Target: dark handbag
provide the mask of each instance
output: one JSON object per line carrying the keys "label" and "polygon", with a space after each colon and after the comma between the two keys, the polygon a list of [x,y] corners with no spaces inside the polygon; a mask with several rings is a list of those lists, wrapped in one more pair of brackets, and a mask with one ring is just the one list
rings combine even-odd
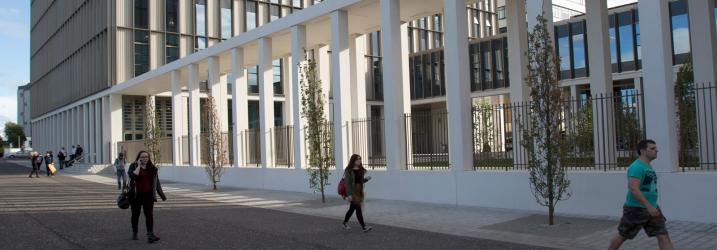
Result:
{"label": "dark handbag", "polygon": [[118,207],[122,209],[126,209],[130,207],[130,204],[129,191],[127,187],[128,186],[123,187],[123,188],[121,193],[117,199],[117,203]]}

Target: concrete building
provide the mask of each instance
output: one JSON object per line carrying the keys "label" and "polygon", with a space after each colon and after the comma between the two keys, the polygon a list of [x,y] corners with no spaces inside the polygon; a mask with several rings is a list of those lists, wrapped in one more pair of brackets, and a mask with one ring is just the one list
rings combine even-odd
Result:
{"label": "concrete building", "polygon": [[[30,96],[30,91],[29,84],[18,86],[17,97],[17,124],[23,127],[23,130],[26,136],[31,138],[32,132],[30,106],[31,101]],[[30,147],[31,145],[25,145]]]}
{"label": "concrete building", "polygon": [[[162,133],[162,178],[206,184],[203,166],[207,160],[205,102],[210,94],[217,102],[222,130],[227,136],[230,165],[222,178],[222,185],[309,192],[300,102],[300,61],[314,60],[327,97],[327,118],[331,120],[335,167],[331,179],[337,179],[352,153],[360,153],[374,178],[370,193],[377,198],[543,211],[530,192],[518,113],[530,111],[510,103],[530,102],[527,75],[527,35],[538,14],[556,16],[551,0],[481,1],[432,0],[428,1],[388,0],[269,1],[138,0],[106,5],[88,1],[73,8],[43,7],[46,2],[33,1],[33,97],[47,102],[32,107],[36,149],[48,149],[75,144],[85,145],[89,164],[108,164],[119,151],[127,151],[131,158],[143,146],[146,106],[154,107]],[[642,0],[609,10],[605,1],[584,1],[584,12],[548,24],[555,40],[560,82],[566,96],[565,121],[561,128],[572,141],[569,165],[573,196],[558,207],[558,212],[595,215],[619,215],[626,190],[625,168],[635,156],[632,147],[635,141],[645,137],[657,140],[661,154],[654,164],[660,175],[662,209],[673,219],[717,222],[711,190],[717,188],[714,144],[716,99],[714,85],[693,85],[695,127],[691,130],[694,143],[681,146],[676,143],[681,130],[676,126],[675,81],[678,70],[687,60],[693,61],[695,83],[715,82],[715,0]],[[52,49],[64,32],[87,32],[88,28],[71,26],[94,7],[113,14],[86,36],[74,52],[58,60],[44,58],[68,51]],[[54,87],[76,84],[92,89],[85,93],[54,91]],[[91,52],[95,42],[101,51],[96,55]],[[48,17],[67,16],[61,23]]]}

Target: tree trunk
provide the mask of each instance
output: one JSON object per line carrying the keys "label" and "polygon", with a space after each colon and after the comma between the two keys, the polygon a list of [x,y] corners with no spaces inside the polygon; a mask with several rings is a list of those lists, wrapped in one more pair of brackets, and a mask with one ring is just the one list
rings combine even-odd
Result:
{"label": "tree trunk", "polygon": [[551,200],[549,206],[549,225],[554,225],[554,205]]}
{"label": "tree trunk", "polygon": [[325,195],[324,190],[325,185],[323,177],[324,171],[326,171],[322,166],[320,169],[320,188],[322,199],[322,203],[326,203]]}

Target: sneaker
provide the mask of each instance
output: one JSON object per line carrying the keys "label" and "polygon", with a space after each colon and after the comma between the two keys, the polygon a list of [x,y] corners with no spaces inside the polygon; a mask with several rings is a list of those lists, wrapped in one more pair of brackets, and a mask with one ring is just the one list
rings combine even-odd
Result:
{"label": "sneaker", "polygon": [[152,243],[160,240],[161,239],[153,234],[148,234],[148,243]]}
{"label": "sneaker", "polygon": [[352,228],[346,223],[342,223],[343,228],[346,230],[350,230]]}
{"label": "sneaker", "polygon": [[363,228],[363,232],[365,233],[371,231],[372,229],[372,227],[371,226],[367,226]]}

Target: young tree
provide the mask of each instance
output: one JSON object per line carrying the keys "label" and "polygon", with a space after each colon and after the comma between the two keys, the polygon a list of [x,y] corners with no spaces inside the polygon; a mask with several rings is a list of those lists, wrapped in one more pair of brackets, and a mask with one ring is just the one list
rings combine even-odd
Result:
{"label": "young tree", "polygon": [[308,60],[299,63],[299,69],[301,85],[301,102],[302,106],[301,113],[302,117],[306,119],[306,142],[308,145],[308,164],[307,169],[310,175],[310,187],[315,190],[321,192],[322,200],[325,204],[325,186],[329,185],[328,179],[330,174],[329,165],[333,158],[331,147],[331,136],[326,117],[324,115],[324,101],[325,97],[321,86],[321,81],[318,77],[316,70],[316,63],[312,60]]}
{"label": "young tree", "polygon": [[228,162],[227,155],[227,151],[225,150],[226,142],[223,137],[221,127],[220,118],[215,101],[213,96],[209,95],[206,102],[205,101],[204,109],[207,114],[208,129],[209,129],[208,145],[209,161],[206,170],[207,175],[213,186],[213,190],[217,190],[217,184],[220,180],[223,173],[223,167]]}
{"label": "young tree", "polygon": [[549,211],[549,224],[554,225],[554,213],[556,204],[560,201],[569,198],[571,194],[568,189],[570,182],[566,177],[566,170],[560,166],[563,150],[560,126],[563,123],[561,113],[564,109],[564,104],[562,100],[562,92],[558,83],[557,70],[558,60],[555,56],[550,35],[547,29],[547,21],[542,15],[537,17],[538,22],[529,36],[528,61],[528,76],[526,80],[531,89],[530,95],[531,99],[528,127],[524,132],[523,146],[527,149],[529,161],[530,186],[537,203],[543,206],[547,206]]}
{"label": "young tree", "polygon": [[23,143],[26,141],[26,137],[23,129],[22,126],[12,122],[5,122],[4,132],[7,137],[8,141],[12,146],[17,147],[22,147]]}
{"label": "young tree", "polygon": [[158,117],[156,113],[155,98],[151,96],[146,96],[145,115],[145,134],[144,145],[147,151],[150,155],[152,160],[155,164],[161,162],[161,155],[160,150],[161,136]]}
{"label": "young tree", "polygon": [[677,107],[676,114],[678,137],[678,152],[679,164],[684,167],[691,166],[698,166],[699,163],[698,158],[690,154],[690,151],[697,148],[698,141],[696,95],[695,90],[693,68],[691,60],[689,60],[679,68],[675,82],[675,100]]}
{"label": "young tree", "polygon": [[491,145],[494,141],[495,126],[494,125],[494,108],[489,102],[485,101],[480,101],[474,104],[473,124],[474,134],[474,144],[475,152],[486,153],[491,153]]}

